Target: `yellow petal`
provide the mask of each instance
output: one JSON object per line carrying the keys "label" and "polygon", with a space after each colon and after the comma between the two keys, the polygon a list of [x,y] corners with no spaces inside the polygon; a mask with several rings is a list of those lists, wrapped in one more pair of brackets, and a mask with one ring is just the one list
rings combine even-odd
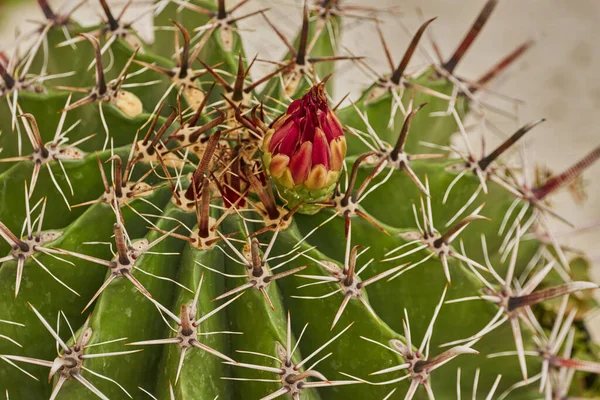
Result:
{"label": "yellow petal", "polygon": [[287,188],[293,188],[295,186],[291,171],[289,168],[286,168],[281,176],[277,181],[282,185]]}
{"label": "yellow petal", "polygon": [[340,171],[342,168],[344,159],[346,155],[347,147],[345,137],[341,136],[331,141],[330,146],[330,169],[334,171]]}
{"label": "yellow petal", "polygon": [[290,160],[289,157],[283,154],[276,154],[271,160],[269,165],[269,169],[270,173],[273,177],[278,178],[283,174],[288,165]]}
{"label": "yellow petal", "polygon": [[267,153],[268,151],[270,142],[275,130],[271,128],[272,129],[267,130],[264,137],[263,142],[262,148],[263,152]]}
{"label": "yellow petal", "polygon": [[307,188],[313,190],[322,189],[326,185],[328,178],[328,173],[325,167],[321,164],[320,164],[312,168],[304,184]]}

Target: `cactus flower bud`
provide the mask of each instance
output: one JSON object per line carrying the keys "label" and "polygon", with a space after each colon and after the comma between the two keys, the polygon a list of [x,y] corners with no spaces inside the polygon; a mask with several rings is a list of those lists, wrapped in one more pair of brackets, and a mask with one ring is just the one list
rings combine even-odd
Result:
{"label": "cactus flower bud", "polygon": [[[323,81],[315,85],[300,99],[293,101],[288,108],[286,114],[279,119],[268,132],[263,142],[264,162],[268,173],[274,180],[282,197],[293,207],[303,200],[305,204],[324,200],[334,189],[339,178],[346,152],[346,142],[341,124],[335,114],[328,106]],[[305,206],[303,212],[317,211],[315,207]]]}

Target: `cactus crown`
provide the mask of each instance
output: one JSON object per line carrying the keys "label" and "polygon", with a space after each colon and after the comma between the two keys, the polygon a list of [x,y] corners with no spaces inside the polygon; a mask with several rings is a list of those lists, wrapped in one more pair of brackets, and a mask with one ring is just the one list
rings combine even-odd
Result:
{"label": "cactus crown", "polygon": [[[549,229],[549,218],[561,218],[552,208],[548,198],[560,188],[579,184],[582,172],[600,157],[598,147],[562,173],[533,177],[528,166],[509,163],[505,154],[543,119],[521,126],[494,149],[475,156],[464,120],[468,113],[486,119],[479,93],[532,45],[526,41],[477,80],[456,75],[460,62],[499,2],[489,0],[452,56],[427,67],[411,71],[410,61],[435,18],[429,19],[416,31],[399,63],[394,63],[380,27],[379,10],[338,1],[303,1],[300,32],[293,40],[282,33],[268,10],[244,11],[245,0],[234,5],[224,0],[161,0],[148,7],[157,28],[153,44],[142,40],[124,15],[131,0],[118,12],[104,0],[98,0],[105,19],[98,26],[81,26],[43,0],[37,0],[46,20],[35,30],[28,48],[18,39],[0,53],[0,188],[0,387],[12,399],[64,398],[245,399],[460,399],[461,394],[478,398],[545,399],[594,398],[600,394],[598,349],[588,336],[582,317],[596,306],[586,258],[560,244]],[[359,98],[335,104],[330,100],[335,63],[353,63],[370,68],[362,57],[344,54],[338,47],[345,20],[359,18],[378,31],[391,71],[375,80]],[[264,25],[289,51],[281,62],[246,56],[237,22],[245,20]],[[250,72],[255,64],[267,61],[274,65],[271,72],[252,81]],[[465,142],[464,151],[450,143],[455,132]]]}

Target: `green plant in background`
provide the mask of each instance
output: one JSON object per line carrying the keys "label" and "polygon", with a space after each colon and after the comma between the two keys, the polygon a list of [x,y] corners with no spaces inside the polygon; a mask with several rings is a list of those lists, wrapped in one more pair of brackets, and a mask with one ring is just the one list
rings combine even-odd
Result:
{"label": "green plant in background", "polygon": [[[477,157],[471,145],[475,138],[462,123],[468,114],[484,119],[489,111],[477,95],[532,44],[527,42],[505,57],[480,79],[471,80],[455,74],[455,69],[498,3],[490,0],[451,57],[415,71],[407,67],[432,19],[421,25],[396,67],[374,14],[382,11],[331,0],[304,2],[301,31],[294,40],[283,35],[267,9],[244,14],[243,2],[160,0],[150,7],[156,29],[154,43],[145,43],[123,16],[130,2],[117,12],[100,0],[104,23],[86,28],[39,0],[46,21],[30,36],[33,44],[24,49],[20,40],[0,55],[0,236],[0,389],[11,399],[75,398],[236,399],[429,399],[483,398],[538,399],[595,398],[600,394],[598,349],[589,337],[582,316],[596,307],[585,258],[558,243],[547,226],[550,218],[558,218],[547,199],[558,190],[577,183],[582,172],[600,157],[598,147],[563,173],[533,175],[528,164],[510,163],[504,154],[541,120],[523,126],[496,148]],[[335,63],[356,63],[371,68],[360,56],[345,56],[339,49],[344,22],[350,17],[375,25],[392,69],[346,106],[330,102]],[[242,19],[267,26],[289,51],[280,62],[245,54],[243,33],[235,25]],[[272,72],[252,81],[248,72],[259,62],[273,63]],[[465,152],[450,143],[455,132],[465,144]]]}

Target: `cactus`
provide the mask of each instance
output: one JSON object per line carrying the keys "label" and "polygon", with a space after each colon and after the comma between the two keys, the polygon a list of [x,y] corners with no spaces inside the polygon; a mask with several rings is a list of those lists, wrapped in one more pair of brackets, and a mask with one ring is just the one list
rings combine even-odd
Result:
{"label": "cactus", "polygon": [[[0,389],[9,399],[145,399],[434,399],[486,398],[535,399],[597,398],[600,394],[598,349],[588,336],[582,316],[596,307],[585,256],[559,243],[549,228],[549,219],[561,219],[548,201],[553,192],[577,182],[584,170],[600,157],[600,146],[562,173],[533,177],[528,166],[509,162],[506,152],[543,121],[533,121],[518,129],[499,146],[478,156],[470,149],[475,137],[462,122],[470,112],[484,118],[478,93],[531,46],[527,41],[477,80],[456,75],[457,66],[498,3],[489,0],[452,56],[416,71],[407,66],[429,28],[442,21],[428,20],[417,30],[396,68],[375,15],[382,10],[347,5],[341,0],[304,1],[299,36],[287,39],[267,10],[244,13],[243,2],[159,0],[150,9],[157,29],[154,43],[145,43],[120,11],[99,0],[104,21],[96,26],[80,26],[66,13],[58,13],[44,0],[38,0],[45,17],[28,48],[0,53],[0,236]],[[360,18],[377,28],[392,69],[346,105],[330,100],[335,63],[366,63],[360,56],[346,55],[338,48],[345,19]],[[248,72],[262,59],[244,53],[240,19],[264,25],[286,46],[288,54],[267,74],[252,81]],[[449,141],[455,132],[466,145],[463,151]]]}

